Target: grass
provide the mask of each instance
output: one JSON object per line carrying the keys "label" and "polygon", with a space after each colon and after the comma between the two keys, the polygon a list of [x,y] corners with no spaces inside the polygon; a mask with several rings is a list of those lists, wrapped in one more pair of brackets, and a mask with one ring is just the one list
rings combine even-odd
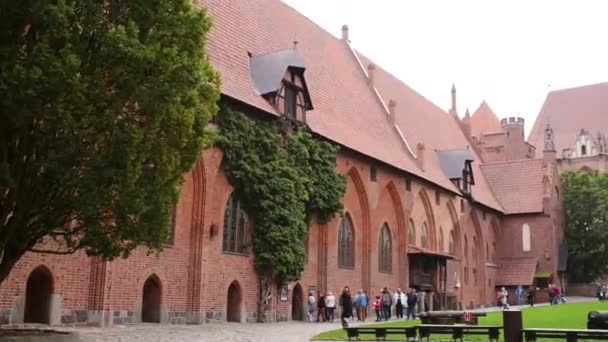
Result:
{"label": "grass", "polygon": [[[585,329],[587,322],[587,315],[589,311],[602,310],[608,310],[608,303],[604,302],[586,302],[588,303],[565,304],[553,306],[542,306],[523,310],[523,322],[524,328],[553,328],[576,329]],[[313,337],[313,340],[328,340],[341,341],[346,340],[346,335],[344,329],[338,329],[321,333]],[[490,312],[487,316],[479,318],[479,325],[503,325],[502,312]],[[371,324],[368,326],[404,327],[417,325],[421,322],[418,320],[414,321],[397,321],[382,323]],[[477,341],[484,341],[488,338],[481,336],[469,336],[466,340]],[[367,338],[373,341],[373,336],[365,336],[363,339]],[[399,340],[400,337],[394,336],[395,340]],[[442,340],[446,340],[445,336]]]}

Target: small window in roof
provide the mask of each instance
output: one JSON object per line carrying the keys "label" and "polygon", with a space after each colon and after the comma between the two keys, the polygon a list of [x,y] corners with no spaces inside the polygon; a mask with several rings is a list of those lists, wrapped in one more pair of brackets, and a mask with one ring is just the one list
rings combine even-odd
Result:
{"label": "small window in roof", "polygon": [[373,164],[370,168],[370,180],[373,182],[377,182],[377,167],[374,165]]}

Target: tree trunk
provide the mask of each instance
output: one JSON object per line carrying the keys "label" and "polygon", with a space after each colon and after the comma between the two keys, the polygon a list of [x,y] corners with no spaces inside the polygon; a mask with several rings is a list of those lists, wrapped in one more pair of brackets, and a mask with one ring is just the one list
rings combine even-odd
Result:
{"label": "tree trunk", "polygon": [[271,293],[273,281],[272,272],[268,271],[258,271],[259,285],[259,295],[257,313],[257,322],[263,323],[267,321],[266,316],[271,298]]}

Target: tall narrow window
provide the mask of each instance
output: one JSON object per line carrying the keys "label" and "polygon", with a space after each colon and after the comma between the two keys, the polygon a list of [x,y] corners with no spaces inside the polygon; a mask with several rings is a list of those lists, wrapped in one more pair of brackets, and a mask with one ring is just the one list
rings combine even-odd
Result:
{"label": "tall narrow window", "polygon": [[444,236],[442,227],[440,225],[439,230],[439,251],[443,252],[445,250],[444,243]]}
{"label": "tall narrow window", "polygon": [[586,145],[582,145],[581,148],[581,156],[585,156],[587,153],[586,149]]}
{"label": "tall narrow window", "polygon": [[285,113],[289,118],[296,119],[297,117],[297,89],[293,86],[289,84],[288,83],[285,87]]}
{"label": "tall narrow window", "polygon": [[411,181],[408,177],[406,180],[406,191],[409,191],[407,192],[411,191]]}
{"label": "tall narrow window", "polygon": [[477,241],[475,236],[473,237],[472,252],[472,261],[474,265],[477,265]]}
{"label": "tall narrow window", "polygon": [[468,243],[468,238],[465,234],[464,241],[464,250],[465,262],[468,263],[469,256]]}
{"label": "tall narrow window", "polygon": [[522,250],[526,252],[531,250],[530,232],[530,228],[528,224],[526,222],[522,227]]}
{"label": "tall narrow window", "polygon": [[377,180],[377,167],[374,165],[373,164],[370,168],[370,179],[372,182],[376,182]]}
{"label": "tall narrow window", "polygon": [[387,223],[384,223],[380,231],[378,243],[378,255],[379,271],[386,273],[391,273],[392,269],[392,246],[391,235],[389,227]]}
{"label": "tall narrow window", "polygon": [[226,205],[224,219],[223,244],[223,251],[230,253],[237,253],[241,254],[245,253],[246,245],[246,235],[245,237],[247,222],[247,218],[246,214],[242,208],[241,203],[237,200],[233,194],[229,198]]}
{"label": "tall narrow window", "polygon": [[413,220],[410,220],[408,226],[408,245],[415,246],[416,243],[415,238],[415,228]]}
{"label": "tall narrow window", "polygon": [[440,193],[437,189],[435,192],[435,202],[438,207],[440,204]]}
{"label": "tall narrow window", "polygon": [[496,260],[496,244],[497,243],[493,242],[492,258],[492,261],[495,262]]}
{"label": "tall narrow window", "polygon": [[489,246],[487,242],[486,243],[486,261],[489,261],[490,255],[489,250]]}
{"label": "tall narrow window", "polygon": [[430,247],[429,246],[428,235],[428,228],[426,222],[424,222],[422,226],[421,233],[421,247],[426,248]]}
{"label": "tall narrow window", "polygon": [[347,212],[342,218],[340,222],[339,228],[338,245],[338,267],[354,267],[354,251],[355,243],[353,227],[352,221],[349,214]]}
{"label": "tall narrow window", "polygon": [[477,272],[476,268],[474,268],[472,269],[473,285],[476,286],[477,284]]}
{"label": "tall narrow window", "polygon": [[453,255],[455,255],[455,235],[454,230],[452,230],[449,235],[449,253]]}

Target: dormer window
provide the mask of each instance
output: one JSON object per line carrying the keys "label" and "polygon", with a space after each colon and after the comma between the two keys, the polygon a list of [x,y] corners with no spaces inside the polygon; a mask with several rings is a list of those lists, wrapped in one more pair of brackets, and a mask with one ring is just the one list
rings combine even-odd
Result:
{"label": "dormer window", "polygon": [[475,184],[472,167],[472,163],[474,160],[468,149],[463,150],[454,150],[436,151],[442,169],[446,177],[450,179],[453,184],[460,189],[463,194],[467,195],[471,195],[471,185]]}
{"label": "dormer window", "polygon": [[268,54],[258,55],[250,55],[250,65],[251,79],[256,93],[265,98],[274,108],[278,114],[292,121],[306,122],[306,112],[313,109],[311,98],[309,93],[304,75],[305,69],[303,58],[298,50],[295,47]]}
{"label": "dormer window", "polygon": [[285,89],[285,103],[284,114],[288,117],[295,120],[297,119],[297,109],[298,105],[297,101],[298,99],[297,92],[298,92],[296,87],[290,84],[286,84]]}

